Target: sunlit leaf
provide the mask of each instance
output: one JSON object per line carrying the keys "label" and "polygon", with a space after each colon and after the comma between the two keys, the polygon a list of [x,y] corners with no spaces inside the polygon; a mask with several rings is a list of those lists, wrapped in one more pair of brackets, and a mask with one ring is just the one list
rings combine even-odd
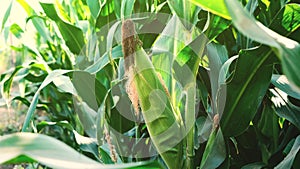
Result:
{"label": "sunlit leaf", "polygon": [[52,42],[51,37],[50,39],[49,31],[48,31],[44,22],[41,18],[37,17],[30,17],[36,15],[37,15],[33,8],[24,0],[17,0],[17,1],[24,9],[27,13],[34,26],[38,32],[38,33],[41,34],[41,38],[42,37],[46,40],[50,42]]}
{"label": "sunlit leaf", "polygon": [[295,99],[300,99],[300,92],[299,92],[295,90],[294,89],[290,84],[288,80],[285,75],[281,75],[276,74],[272,75],[272,81],[271,81],[273,85],[284,92],[292,97],[297,98]]}
{"label": "sunlit leaf", "polygon": [[57,25],[65,41],[67,46],[69,47],[70,51],[76,54],[79,54],[83,48],[85,44],[84,39],[83,33],[81,29],[62,20],[58,15],[55,8],[54,4],[46,3],[42,3],[43,2],[40,3],[44,11],[49,18],[56,22]]}
{"label": "sunlit leaf", "polygon": [[283,71],[287,77],[297,90],[300,90],[300,76],[298,76],[300,61],[299,56],[300,50],[300,46],[297,42],[287,38],[271,30],[265,26],[261,23],[255,20],[242,6],[240,2],[236,1],[229,0],[225,0],[225,3],[232,19],[232,21],[236,28],[242,33],[252,39],[263,44],[276,48],[278,51],[276,53],[281,60]]}
{"label": "sunlit leaf", "polygon": [[14,25],[11,25],[10,30],[17,38],[21,38],[21,34],[24,33],[24,32],[20,26],[16,24],[12,24]]}
{"label": "sunlit leaf", "polygon": [[206,30],[204,30],[207,37],[211,42],[214,38],[215,38],[226,29],[231,25],[231,23],[230,21],[225,19],[221,17],[216,15],[213,15],[208,18],[209,20],[207,21],[208,27]]}
{"label": "sunlit leaf", "polygon": [[291,103],[287,98],[286,94],[280,90],[276,89],[275,90],[271,89],[270,91],[271,91],[273,95],[271,98],[272,101],[276,109],[276,114],[280,117],[284,118],[293,124],[299,129],[300,129],[300,108]]}
{"label": "sunlit leaf", "polygon": [[189,0],[199,6],[205,10],[206,10],[222,17],[226,19],[231,19],[231,17],[228,11],[224,2],[224,0],[213,0],[215,1],[207,0]]}
{"label": "sunlit leaf", "polygon": [[175,113],[173,109],[169,99],[159,79],[158,78],[153,66],[147,55],[143,49],[137,51],[135,61],[136,65],[135,66],[134,82],[136,85],[139,99],[142,110],[143,116],[145,120],[150,136],[155,146],[169,168],[180,168],[183,164],[182,153],[182,130],[176,119]]}
{"label": "sunlit leaf", "polygon": [[296,30],[296,29],[300,27],[300,5],[295,3],[290,3],[292,4],[288,4],[285,6],[282,20],[282,24],[285,29],[290,32],[292,32]]}
{"label": "sunlit leaf", "polygon": [[2,20],[1,31],[2,32],[8,19],[10,15],[13,4],[14,1],[11,1],[8,8],[7,9],[4,16]]}
{"label": "sunlit leaf", "polygon": [[97,162],[79,153],[64,143],[54,138],[45,135],[29,133],[16,133],[14,134],[8,135],[0,137],[0,164],[14,164],[14,162],[32,162],[37,161],[49,167],[54,168],[70,169],[79,168],[96,168],[100,169],[105,168],[105,169],[114,168],[114,169],[121,168],[152,168],[161,168],[157,162],[141,162],[124,164],[104,165]]}

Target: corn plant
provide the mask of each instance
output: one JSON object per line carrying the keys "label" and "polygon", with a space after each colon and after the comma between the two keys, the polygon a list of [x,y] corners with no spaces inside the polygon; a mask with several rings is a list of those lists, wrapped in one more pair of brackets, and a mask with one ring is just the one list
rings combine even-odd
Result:
{"label": "corn plant", "polygon": [[[37,32],[35,47],[25,43],[11,48],[26,55],[28,61],[1,75],[1,97],[5,104],[19,101],[28,106],[21,132],[0,137],[0,164],[31,163],[53,168],[185,168],[299,168],[300,127],[299,106],[300,92],[299,65],[300,49],[299,45],[300,5],[295,1],[238,0],[194,0],[184,1],[180,0],[152,1],[109,0],[105,1],[82,0],[43,2],[39,3],[42,11],[38,12],[24,0],[11,1],[2,20],[2,32],[7,38],[9,32],[21,40],[25,29],[15,24],[10,25],[6,23],[14,5],[20,5],[29,14],[26,21],[32,23]],[[11,96],[11,86],[16,83],[23,87],[19,96]]]}

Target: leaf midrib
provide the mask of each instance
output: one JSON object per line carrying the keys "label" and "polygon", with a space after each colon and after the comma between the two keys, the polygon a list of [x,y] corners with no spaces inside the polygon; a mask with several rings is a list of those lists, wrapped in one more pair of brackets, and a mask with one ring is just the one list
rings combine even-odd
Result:
{"label": "leaf midrib", "polygon": [[[229,112],[229,114],[233,114],[232,113],[236,107],[241,98],[250,82],[253,78],[257,71],[260,67],[265,61],[268,58],[272,51],[270,50],[265,56],[265,58],[264,56],[262,60],[261,58],[261,60],[254,70],[250,75],[250,78],[247,79],[246,83],[244,83],[245,85],[244,84],[240,93],[239,91],[239,95],[236,97],[238,98],[234,100],[236,100],[231,108]],[[229,121],[228,117],[225,121],[225,124],[227,124],[228,119]]]}

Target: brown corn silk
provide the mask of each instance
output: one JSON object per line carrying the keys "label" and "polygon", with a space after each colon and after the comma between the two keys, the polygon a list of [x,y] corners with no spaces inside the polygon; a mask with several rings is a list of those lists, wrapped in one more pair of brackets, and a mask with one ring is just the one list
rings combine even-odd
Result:
{"label": "brown corn silk", "polygon": [[137,44],[138,38],[138,36],[136,36],[135,26],[132,20],[126,19],[128,20],[123,21],[122,26],[122,50],[124,58],[125,75],[127,79],[126,86],[126,91],[130,100],[131,100],[135,113],[135,114],[138,118],[139,115],[139,105],[138,96],[135,83],[134,82],[134,60],[136,56],[136,52],[138,43]]}

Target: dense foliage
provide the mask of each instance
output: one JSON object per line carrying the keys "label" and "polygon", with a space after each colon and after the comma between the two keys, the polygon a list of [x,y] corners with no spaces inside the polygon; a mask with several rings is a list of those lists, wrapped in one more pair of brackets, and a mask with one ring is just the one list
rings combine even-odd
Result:
{"label": "dense foliage", "polygon": [[[298,73],[300,69],[300,4],[291,0],[192,0],[188,1],[178,0],[75,0],[47,2],[40,1],[41,12],[24,0],[12,1],[2,20],[1,33],[7,38],[10,33],[24,42],[18,46],[11,46],[12,49],[26,57],[13,68],[0,76],[1,104],[13,104],[19,102],[27,106],[25,119],[20,133],[8,134],[0,137],[0,164],[33,163],[35,167],[70,168],[201,168],[300,168],[300,77]],[[35,45],[28,44],[23,35],[27,30],[15,23],[6,24],[10,14],[17,11],[10,10],[12,5],[20,5],[28,14],[26,24],[32,24],[36,30]],[[12,86],[17,85],[20,90],[17,96],[11,94]],[[123,23],[127,19],[129,26]]]}

